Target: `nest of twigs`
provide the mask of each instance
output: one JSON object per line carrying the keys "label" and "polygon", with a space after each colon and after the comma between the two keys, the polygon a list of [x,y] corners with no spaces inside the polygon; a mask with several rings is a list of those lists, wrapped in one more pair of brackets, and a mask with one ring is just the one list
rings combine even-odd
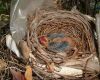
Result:
{"label": "nest of twigs", "polygon": [[[35,14],[37,15],[28,18],[28,26],[27,43],[30,48],[31,48],[36,59],[36,63],[47,66],[51,64],[52,63],[58,67],[62,65],[73,66],[77,66],[77,64],[76,62],[74,65],[71,60],[82,60],[81,61],[80,65],[76,68],[82,67],[81,68],[83,71],[86,67],[86,65],[83,65],[82,66],[82,62],[85,62],[85,64],[88,64],[86,63],[91,57],[89,56],[96,54],[96,51],[94,43],[94,39],[92,33],[91,26],[89,22],[89,19],[87,18],[82,14],[78,12],[64,11],[48,11],[40,10],[40,11]],[[75,53],[75,50],[70,50],[67,52],[64,53],[68,55],[67,56],[63,55],[62,57],[62,53],[57,54],[54,52],[49,50],[39,42],[39,37],[51,34],[53,33],[62,33],[66,36],[63,37],[67,37],[69,38],[74,42],[71,44],[75,44],[72,47],[76,49],[77,49]],[[48,69],[46,66],[45,68],[41,66],[42,67],[35,65],[37,66],[40,73],[42,68],[42,75],[43,75],[46,77],[52,78],[51,79],[55,77],[53,72],[50,73],[49,74]],[[67,75],[67,79],[76,79],[78,78],[72,77],[69,78]],[[68,64],[66,63],[71,64],[73,65],[67,65]],[[89,72],[87,71],[85,70],[85,72]],[[64,78],[66,77],[64,76],[63,76]],[[83,76],[80,77],[83,78]],[[62,76],[61,74],[60,76]],[[74,62],[76,61],[73,61]],[[91,75],[91,72],[90,73]]]}
{"label": "nest of twigs", "polygon": [[[86,17],[79,13],[75,13],[66,11],[60,11],[56,12],[57,11],[53,12],[45,12],[42,14],[37,14],[41,16],[38,17],[37,15],[34,21],[32,26],[34,30],[33,33],[36,34],[35,37],[36,38],[40,37],[38,36],[47,35],[53,33],[64,33],[65,35],[65,37],[69,37],[73,40],[74,40],[76,48],[78,49],[78,54],[77,52],[78,59],[79,57],[82,58],[83,54],[85,58],[89,56],[91,54],[95,53],[96,51],[95,49],[93,36],[91,30],[91,26],[88,19]],[[34,24],[37,23],[37,25]],[[34,25],[36,26],[33,26]],[[89,55],[86,55],[87,54]]]}
{"label": "nest of twigs", "polygon": [[[88,57],[92,54],[95,54],[96,52],[94,41],[94,38],[92,33],[91,26],[89,22],[89,19],[84,16],[83,14],[79,13],[72,12],[68,11],[51,11],[53,12],[40,11],[41,13],[39,14],[38,12],[35,17],[36,18],[29,17],[28,24],[29,22],[29,30],[31,35],[31,31],[33,33],[33,37],[34,37],[37,44],[37,45],[41,45],[38,40],[39,37],[44,35],[48,35],[52,33],[64,33],[65,35],[65,37],[70,37],[74,42],[74,46],[72,47],[76,47],[78,51],[77,50],[76,58],[82,58],[80,59]],[[74,51],[71,51],[67,54],[70,55],[66,57],[68,57],[73,55]],[[49,53],[49,54],[53,53],[51,52],[46,49],[45,50],[42,46],[41,50],[42,49]]]}

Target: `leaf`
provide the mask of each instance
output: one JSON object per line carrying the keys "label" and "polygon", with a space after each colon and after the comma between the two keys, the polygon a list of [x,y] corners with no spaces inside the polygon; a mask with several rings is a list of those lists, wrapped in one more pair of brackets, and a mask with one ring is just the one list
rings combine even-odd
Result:
{"label": "leaf", "polygon": [[55,65],[56,64],[52,63],[48,65],[47,66],[48,72],[54,72],[54,69]]}
{"label": "leaf", "polygon": [[29,59],[30,55],[29,55],[31,52],[31,50],[28,46],[26,41],[22,40],[19,42],[19,46],[23,55],[23,56],[25,59]]}
{"label": "leaf", "polygon": [[32,70],[31,66],[27,65],[29,66],[26,66],[26,70],[25,75],[26,80],[32,80]]}
{"label": "leaf", "polygon": [[17,71],[13,70],[15,69],[10,69],[11,73],[13,77],[13,79],[11,80],[26,80],[24,76],[21,72]]}

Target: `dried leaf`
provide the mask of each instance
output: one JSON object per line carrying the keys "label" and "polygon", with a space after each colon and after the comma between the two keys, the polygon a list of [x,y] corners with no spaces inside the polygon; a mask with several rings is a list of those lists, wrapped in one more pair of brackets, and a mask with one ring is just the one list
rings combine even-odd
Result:
{"label": "dried leaf", "polygon": [[26,66],[26,70],[25,75],[26,80],[32,80],[32,70],[31,66],[27,65],[29,66]]}
{"label": "dried leaf", "polygon": [[0,59],[0,71],[8,66],[7,65],[7,64],[4,60]]}
{"label": "dried leaf", "polygon": [[53,72],[54,70],[55,65],[56,64],[52,63],[47,66],[48,72]]}
{"label": "dried leaf", "polygon": [[21,74],[21,72],[13,70],[14,69],[10,69],[11,73],[13,77],[13,79],[11,80],[26,80],[23,74]]}
{"label": "dried leaf", "polygon": [[21,51],[25,59],[28,59],[30,55],[29,55],[31,52],[31,50],[28,46],[26,41],[22,40],[21,42],[20,40],[19,46],[21,49]]}

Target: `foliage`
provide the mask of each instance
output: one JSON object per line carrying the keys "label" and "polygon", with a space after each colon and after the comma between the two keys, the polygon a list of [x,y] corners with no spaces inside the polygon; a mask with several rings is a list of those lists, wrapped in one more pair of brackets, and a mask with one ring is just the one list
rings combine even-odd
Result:
{"label": "foliage", "polygon": [[0,14],[9,14],[10,8],[10,4],[11,0],[0,0]]}

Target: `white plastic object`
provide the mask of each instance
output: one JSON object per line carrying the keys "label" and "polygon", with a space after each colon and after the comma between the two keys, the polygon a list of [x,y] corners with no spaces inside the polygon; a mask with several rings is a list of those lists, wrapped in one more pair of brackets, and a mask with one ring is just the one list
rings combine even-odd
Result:
{"label": "white plastic object", "polygon": [[16,57],[20,57],[20,53],[17,47],[15,42],[10,34],[6,35],[6,46],[18,56]]}

